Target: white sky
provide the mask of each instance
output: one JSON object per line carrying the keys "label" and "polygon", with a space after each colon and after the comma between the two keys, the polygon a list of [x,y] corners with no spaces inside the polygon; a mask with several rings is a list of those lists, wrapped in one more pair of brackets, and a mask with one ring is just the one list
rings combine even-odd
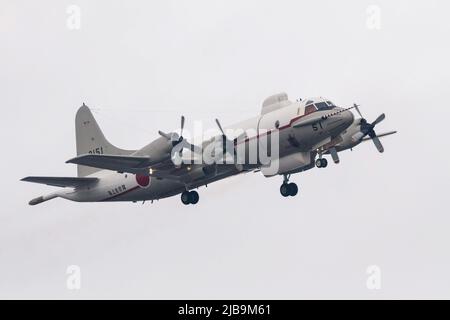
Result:
{"label": "white sky", "polygon": [[[0,298],[208,298],[450,298],[450,219],[447,207],[449,184],[448,147],[450,26],[448,1],[278,1],[0,1],[0,87],[3,184],[0,217]],[[124,203],[80,204],[57,199],[31,208],[27,204],[30,199],[50,191],[51,187],[22,183],[18,179],[30,175],[76,176],[76,168],[63,162],[75,156],[74,119],[77,108],[84,102],[97,110],[96,117],[109,140],[123,148],[140,148],[158,136],[156,131],[177,128],[181,114],[186,115],[188,128],[195,120],[203,120],[206,127],[213,127],[216,116],[226,125],[258,114],[264,97],[285,90],[292,99],[322,95],[345,107],[357,101],[369,121],[385,111],[387,118],[376,131],[400,130],[397,135],[383,140],[386,152],[380,155],[370,142],[340,156],[342,163],[296,175],[292,178],[301,188],[298,197],[284,199],[279,195],[280,177],[267,179],[260,174],[251,174],[222,181],[201,189],[199,205],[183,207],[178,196],[150,205]],[[66,267],[74,264],[81,266],[81,291],[71,291],[66,288]],[[366,289],[366,267],[377,264],[381,269],[382,290]],[[68,30],[66,9],[71,3],[81,7],[81,30]],[[381,30],[371,30],[366,26],[368,5],[377,5],[381,10]]]}

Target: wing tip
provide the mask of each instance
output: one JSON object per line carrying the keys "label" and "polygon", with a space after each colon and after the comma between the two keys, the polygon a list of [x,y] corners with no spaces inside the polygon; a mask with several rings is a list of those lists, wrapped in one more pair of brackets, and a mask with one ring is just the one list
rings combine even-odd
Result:
{"label": "wing tip", "polygon": [[34,206],[43,202],[46,201],[43,196],[40,196],[40,197],[32,199],[33,200],[30,200],[28,204],[31,206]]}
{"label": "wing tip", "polygon": [[70,159],[64,162],[67,164],[70,164],[75,163],[76,165],[76,161],[82,156],[83,156],[85,155],[81,155]]}
{"label": "wing tip", "polygon": [[30,200],[28,204],[31,206],[34,206],[47,201],[57,198],[60,195],[57,193],[53,193],[45,196],[42,196],[35,198],[31,200]]}

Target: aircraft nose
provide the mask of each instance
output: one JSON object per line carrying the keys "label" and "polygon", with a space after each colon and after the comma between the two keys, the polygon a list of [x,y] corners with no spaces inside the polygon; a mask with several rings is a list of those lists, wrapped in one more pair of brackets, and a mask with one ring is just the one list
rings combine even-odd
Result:
{"label": "aircraft nose", "polygon": [[354,119],[354,116],[352,112],[348,110],[346,111],[344,111],[342,115],[344,121],[347,126],[349,126],[353,123]]}
{"label": "aircraft nose", "polygon": [[327,123],[326,126],[329,132],[333,134],[337,134],[346,129],[353,123],[354,119],[353,113],[351,111],[343,109],[339,109],[333,116],[333,114],[327,117],[325,117]]}

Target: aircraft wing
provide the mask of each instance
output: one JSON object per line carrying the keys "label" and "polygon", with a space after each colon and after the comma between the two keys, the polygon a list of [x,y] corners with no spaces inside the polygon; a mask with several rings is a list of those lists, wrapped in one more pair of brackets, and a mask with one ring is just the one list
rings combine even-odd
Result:
{"label": "aircraft wing", "polygon": [[71,163],[86,166],[109,170],[121,172],[140,173],[146,170],[150,166],[155,164],[154,161],[152,162],[149,157],[133,156],[102,155],[94,154],[85,154],[87,155],[82,155],[69,160],[65,163]]}
{"label": "aircraft wing", "polygon": [[44,184],[52,186],[61,187],[75,187],[75,188],[84,186],[98,181],[98,178],[90,177],[34,177],[32,176],[21,179],[21,181],[37,183]]}

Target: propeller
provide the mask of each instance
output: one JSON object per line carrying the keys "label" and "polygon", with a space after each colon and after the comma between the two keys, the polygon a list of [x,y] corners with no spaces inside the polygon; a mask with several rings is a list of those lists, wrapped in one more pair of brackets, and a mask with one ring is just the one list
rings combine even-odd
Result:
{"label": "propeller", "polygon": [[362,115],[359,109],[357,104],[353,104],[354,107],[360,116],[361,117],[360,122],[360,132],[356,133],[352,138],[356,141],[358,141],[368,135],[372,140],[375,146],[380,153],[384,152],[384,148],[374,130],[375,126],[381,122],[385,119],[385,115],[384,113],[377,117],[372,123],[368,123],[367,121]]}
{"label": "propeller", "polygon": [[228,141],[233,143],[234,144],[238,141],[245,136],[246,136],[246,133],[244,132],[239,135],[235,139],[231,140],[228,139],[223,129],[219,120],[217,119],[215,119],[215,121],[219,129],[222,134],[222,137]]}
{"label": "propeller", "polygon": [[162,131],[158,131],[159,134],[163,137],[170,141],[171,141],[173,147],[182,142],[184,138],[183,137],[182,135],[183,133],[185,121],[185,117],[183,116],[181,116],[181,128],[180,135],[179,135],[175,132],[169,133],[169,134]]}
{"label": "propeller", "polygon": [[169,134],[162,131],[158,131],[159,134],[163,137],[170,141],[173,147],[177,146],[177,145],[181,144],[180,147],[183,147],[179,150],[181,155],[182,148],[187,148],[196,153],[201,153],[202,151],[200,147],[194,145],[189,143],[188,141],[184,139],[183,134],[185,123],[185,117],[181,115],[180,132],[179,136],[176,132],[169,133]]}
{"label": "propeller", "polygon": [[226,137],[226,136],[222,127],[219,120],[216,118],[215,121],[218,127],[222,134],[222,135]]}
{"label": "propeller", "polygon": [[355,102],[353,105],[353,106],[356,110],[360,117],[363,118],[363,117],[359,109],[359,104],[358,106]]}
{"label": "propeller", "polygon": [[226,153],[226,147],[228,143],[228,139],[221,125],[220,121],[216,118],[215,121],[218,127],[222,134],[222,137],[223,155],[227,154]]}
{"label": "propeller", "polygon": [[[223,157],[225,158],[227,153],[234,158],[233,160],[238,170],[242,172],[243,168],[241,160],[240,160],[235,148],[236,144],[243,138],[247,136],[246,135],[245,131],[232,140],[229,139],[226,135],[219,120],[216,117],[215,121],[219,129],[222,134],[222,139]],[[228,147],[232,149],[234,150],[230,153],[227,149]]]}

